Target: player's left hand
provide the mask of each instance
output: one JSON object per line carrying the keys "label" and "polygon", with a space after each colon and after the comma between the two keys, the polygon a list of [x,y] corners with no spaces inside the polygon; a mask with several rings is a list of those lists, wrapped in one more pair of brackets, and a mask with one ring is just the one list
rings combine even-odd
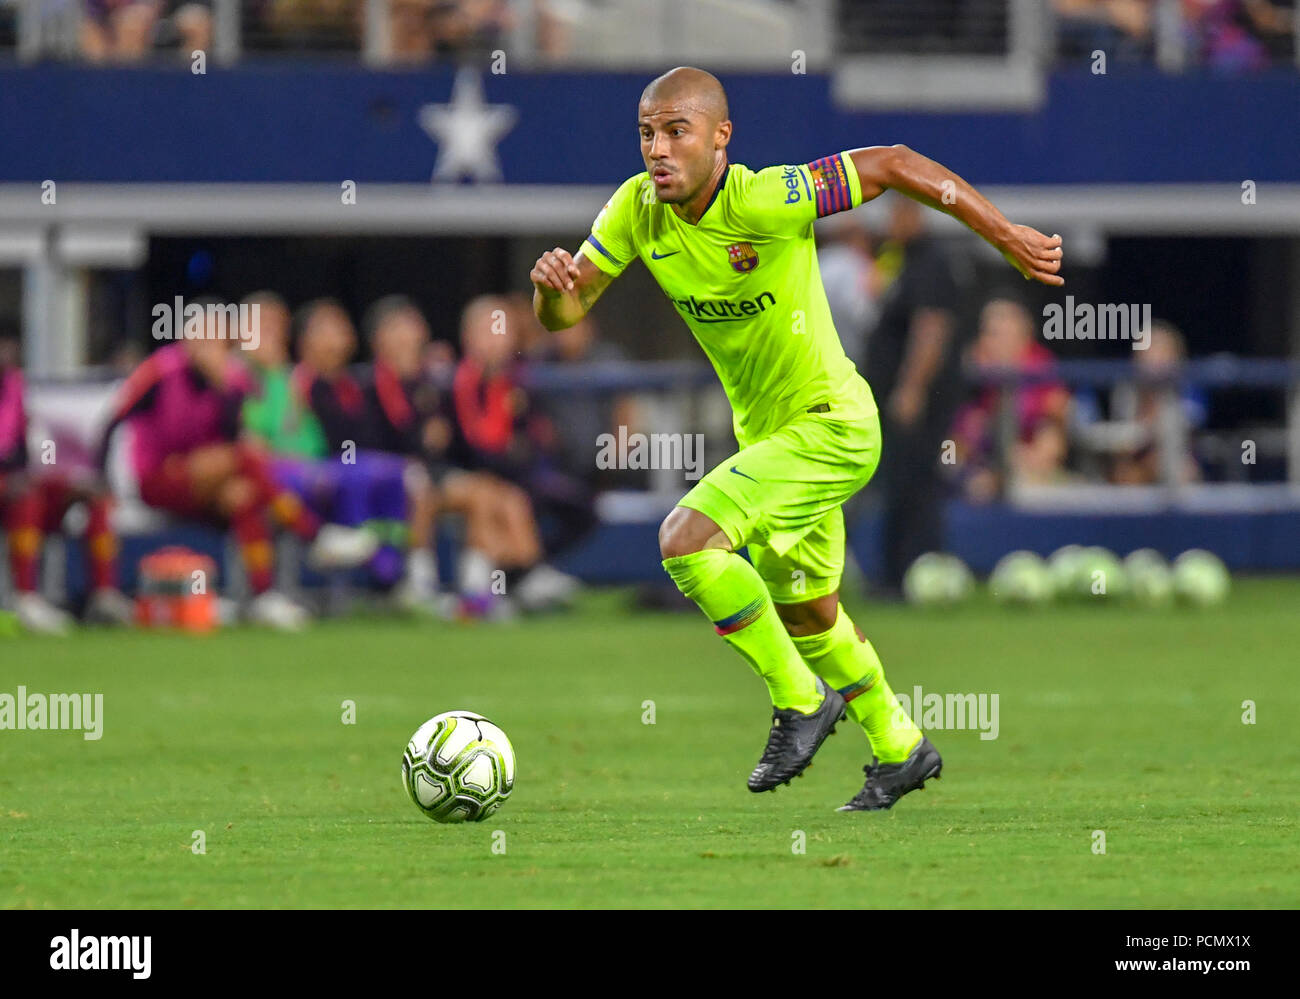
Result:
{"label": "player's left hand", "polygon": [[1029,226],[1013,225],[1009,237],[1000,248],[1002,255],[1028,280],[1032,279],[1048,285],[1061,286],[1065,283],[1059,272],[1063,255],[1061,235],[1057,234],[1049,237]]}

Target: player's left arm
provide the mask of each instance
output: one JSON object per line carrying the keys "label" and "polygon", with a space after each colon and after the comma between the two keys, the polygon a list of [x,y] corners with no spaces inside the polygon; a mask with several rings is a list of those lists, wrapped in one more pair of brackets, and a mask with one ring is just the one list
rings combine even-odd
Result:
{"label": "player's left arm", "polygon": [[965,180],[947,168],[901,144],[854,149],[848,152],[859,179],[863,203],[891,189],[956,218],[997,249],[1025,278],[1056,286],[1065,284],[1059,273],[1063,252],[1060,234],[1048,236],[1028,226],[1013,224],[989,201]]}

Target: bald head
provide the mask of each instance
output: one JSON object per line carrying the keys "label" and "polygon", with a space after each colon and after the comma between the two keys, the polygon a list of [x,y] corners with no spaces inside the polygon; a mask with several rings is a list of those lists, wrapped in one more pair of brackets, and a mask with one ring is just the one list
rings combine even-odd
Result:
{"label": "bald head", "polygon": [[729,112],[725,91],[718,79],[706,71],[692,67],[677,67],[651,81],[644,90],[640,101],[642,109],[652,105],[670,104],[684,109],[688,108],[705,116],[714,124],[727,120]]}
{"label": "bald head", "polygon": [[726,167],[726,149],[732,130],[725,91],[715,76],[694,67],[678,67],[649,82],[637,107],[642,156],[660,202],[682,206],[686,217],[700,211]]}

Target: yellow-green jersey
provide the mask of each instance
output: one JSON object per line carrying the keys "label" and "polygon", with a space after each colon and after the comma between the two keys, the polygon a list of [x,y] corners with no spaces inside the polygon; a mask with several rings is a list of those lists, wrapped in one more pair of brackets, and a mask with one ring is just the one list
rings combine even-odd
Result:
{"label": "yellow-green jersey", "polygon": [[625,180],[598,215],[581,251],[602,271],[614,278],[639,256],[696,337],[712,363],[731,402],[736,438],[742,447],[771,433],[812,407],[826,403],[842,419],[869,417],[876,409],[869,389],[844,351],[832,321],[818,267],[813,230],[816,218],[857,207],[862,199],[859,177],[847,153],[840,153],[805,164],[772,166],[755,172],[740,164],[730,164],[698,224],[689,224],[658,199],[647,171]]}

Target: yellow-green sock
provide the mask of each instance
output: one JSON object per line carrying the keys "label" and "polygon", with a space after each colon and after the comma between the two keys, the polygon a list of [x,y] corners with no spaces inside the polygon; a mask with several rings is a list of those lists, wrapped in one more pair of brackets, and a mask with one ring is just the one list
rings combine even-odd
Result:
{"label": "yellow-green sock", "polygon": [[922,737],[921,731],[902,709],[887,681],[879,657],[870,642],[860,634],[842,606],[838,606],[835,624],[826,632],[793,638],[792,642],[812,671],[838,690],[846,698],[848,714],[864,728],[875,756],[884,764],[904,761]]}
{"label": "yellow-green sock", "polygon": [[794,708],[805,713],[815,711],[824,697],[817,691],[816,678],[795,647],[777,615],[769,592],[754,567],[741,556],[723,549],[711,548],[663,560],[662,564],[683,594],[697,603],[725,641],[735,649],[766,682],[773,705],[779,708]]}

